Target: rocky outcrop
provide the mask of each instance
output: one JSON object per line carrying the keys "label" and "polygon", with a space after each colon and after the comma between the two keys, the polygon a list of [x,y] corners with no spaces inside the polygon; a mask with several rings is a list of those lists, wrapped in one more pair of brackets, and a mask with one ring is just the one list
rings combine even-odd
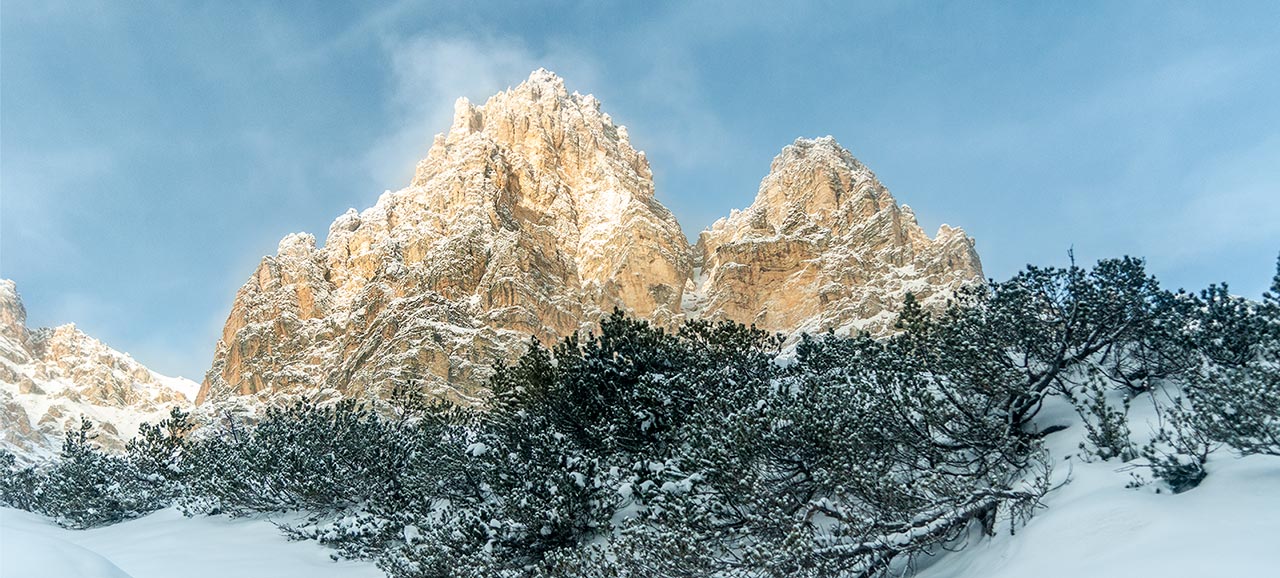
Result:
{"label": "rocky outcrop", "polygon": [[384,193],[370,209],[348,212],[334,221],[322,246],[308,234],[288,235],[239,290],[200,392],[198,402],[294,394],[357,397],[378,397],[396,384],[416,382],[435,395],[463,402],[477,401],[494,366],[518,357],[531,336],[547,343],[589,329],[615,307],[669,328],[691,316],[735,320],[782,332],[860,329],[884,331],[907,290],[927,300],[982,276],[972,241],[957,229],[944,228],[933,241],[921,231],[907,206],[900,207],[872,174],[832,140],[798,141],[779,156],[752,207],[716,224],[691,248],[673,215],[655,199],[652,174],[645,156],[631,146],[626,129],[614,124],[594,97],[570,93],[556,75],[541,69],[523,83],[477,106],[459,99],[450,130],[438,136],[406,189]]}
{"label": "rocky outcrop", "polygon": [[654,198],[652,175],[645,156],[630,146],[626,129],[615,125],[594,97],[567,92],[561,79],[541,69],[518,87],[496,95],[480,107],[459,99],[450,131],[437,137],[408,188],[384,194],[371,209],[347,212],[333,223],[322,248],[311,235],[289,235],[239,291],[200,394],[200,401],[279,390],[330,390],[346,396],[376,395],[394,383],[418,380],[437,395],[460,400],[472,399],[495,363],[519,353],[530,335],[549,342],[591,326],[616,306],[666,326],[680,322],[682,293],[692,267],[689,245],[673,215]]}
{"label": "rocky outcrop", "polygon": [[52,454],[60,445],[66,428],[78,425],[81,415],[88,417],[99,425],[98,442],[105,447],[119,450],[135,433],[140,422],[161,420],[172,406],[190,406],[198,385],[185,379],[162,376],[146,368],[126,354],[112,349],[69,324],[50,329],[29,330],[25,310],[12,280],[0,280],[0,446],[30,459]]}
{"label": "rocky outcrop", "polygon": [[26,324],[26,311],[17,293],[15,283],[10,280],[0,279],[0,336],[13,343],[23,343],[28,339]]}
{"label": "rocky outcrop", "polygon": [[799,139],[775,158],[751,206],[715,223],[699,237],[699,276],[696,282],[696,314],[710,319],[727,319],[777,332],[867,331],[877,335],[889,331],[899,305],[908,291],[927,304],[946,297],[958,286],[982,280],[981,264],[972,241],[962,230],[943,225],[932,240],[923,232],[909,206],[900,206],[870,170],[829,137],[811,140]]}

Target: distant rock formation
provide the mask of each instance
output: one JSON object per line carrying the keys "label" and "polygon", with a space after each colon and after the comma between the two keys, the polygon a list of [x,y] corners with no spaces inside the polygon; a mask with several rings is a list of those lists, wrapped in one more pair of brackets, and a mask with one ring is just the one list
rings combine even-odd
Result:
{"label": "distant rock formation", "polygon": [[98,425],[98,444],[111,449],[121,449],[126,441],[134,436],[140,422],[161,420],[172,406],[190,406],[199,385],[188,380],[162,376],[148,369],[127,355],[110,348],[69,324],[50,329],[30,330],[26,325],[26,312],[12,280],[0,280],[0,447],[30,459],[50,455],[60,447],[67,427],[77,427],[83,414]]}

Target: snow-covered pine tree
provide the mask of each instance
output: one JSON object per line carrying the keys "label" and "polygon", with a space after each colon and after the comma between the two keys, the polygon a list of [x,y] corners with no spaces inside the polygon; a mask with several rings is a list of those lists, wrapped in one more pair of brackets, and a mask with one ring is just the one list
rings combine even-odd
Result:
{"label": "snow-covered pine tree", "polygon": [[1202,341],[1207,363],[1205,369],[1193,378],[1187,388],[1186,398],[1190,408],[1186,415],[1191,427],[1207,437],[1224,443],[1243,455],[1254,454],[1280,455],[1280,261],[1276,275],[1262,302],[1256,303],[1228,294],[1225,286],[1212,286],[1206,296],[1205,312],[1200,324],[1206,334]]}
{"label": "snow-covered pine tree", "polygon": [[94,444],[93,423],[83,417],[79,428],[68,431],[58,460],[40,474],[39,492],[36,502],[36,510],[52,517],[62,526],[79,529],[108,525],[151,512],[168,504],[168,497],[163,487],[137,469],[131,461],[122,456],[104,452]]}

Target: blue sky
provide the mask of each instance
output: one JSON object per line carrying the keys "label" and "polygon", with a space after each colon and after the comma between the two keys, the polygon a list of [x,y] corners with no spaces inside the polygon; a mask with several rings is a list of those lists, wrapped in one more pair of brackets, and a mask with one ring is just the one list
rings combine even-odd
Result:
{"label": "blue sky", "polygon": [[283,235],[297,230],[322,234],[344,209],[369,207],[383,190],[404,187],[435,133],[446,129],[455,97],[480,101],[543,66],[562,74],[571,90],[594,93],[651,159],[660,200],[674,211],[690,235],[751,200],[774,154],[797,137],[831,134],[873,169],[930,233],[945,221],[974,235],[988,275],[1004,279],[1028,263],[1063,264],[1071,247],[1080,260],[1138,254],[1169,287],[1195,288],[1226,280],[1237,293],[1258,297],[1271,279],[1280,240],[1280,2],[785,2],[773,6],[717,3],[463,2],[341,3],[6,1],[0,7],[0,276],[16,279],[34,326],[73,322],[161,372],[201,379],[236,290]]}

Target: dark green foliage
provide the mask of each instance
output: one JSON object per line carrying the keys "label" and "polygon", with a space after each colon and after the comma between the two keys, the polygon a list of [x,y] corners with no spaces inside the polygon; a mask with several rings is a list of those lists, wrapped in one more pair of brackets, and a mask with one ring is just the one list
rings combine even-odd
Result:
{"label": "dark green foliage", "polygon": [[1238,368],[1250,365],[1259,355],[1266,326],[1265,320],[1257,311],[1257,303],[1231,294],[1225,284],[1211,286],[1201,292],[1199,303],[1201,310],[1197,318],[1199,326],[1197,334],[1199,350],[1209,362],[1218,367]]}
{"label": "dark green foliage", "polygon": [[[972,410],[968,399],[936,390],[899,356],[896,346],[859,338],[851,341],[828,339],[805,340],[794,364],[775,373],[763,373],[746,388],[748,398],[706,408],[714,426],[700,429],[688,453],[683,483],[664,496],[664,510],[650,517],[670,530],[635,532],[660,555],[624,559],[633,575],[657,568],[660,574],[713,573],[791,576],[878,575],[894,564],[955,538],[973,524],[990,529],[997,510],[1026,512],[1043,490],[1025,475],[1036,460],[1032,447],[992,426],[984,431],[1004,438],[992,440],[968,425],[962,433],[948,427],[967,420],[957,410]],[[703,546],[690,559],[669,536],[695,540]],[[883,543],[888,535],[903,536],[896,546]]]}
{"label": "dark green foliage", "polygon": [[103,452],[92,444],[92,424],[84,418],[80,430],[68,432],[57,466],[47,474],[49,483],[44,486],[45,510],[57,513],[61,523],[69,527],[84,528],[105,525],[141,515],[162,507],[161,497],[155,491],[155,480],[142,473],[128,459]]}
{"label": "dark green foliage", "polygon": [[1191,409],[1186,418],[1190,425],[1208,437],[1225,443],[1243,455],[1256,454],[1280,455],[1280,351],[1273,350],[1260,355],[1258,360],[1237,368],[1213,368],[1193,381],[1187,392],[1187,401]]}
{"label": "dark green foliage", "polygon": [[350,507],[375,497],[392,500],[401,499],[398,475],[408,460],[410,447],[404,444],[403,422],[382,419],[370,408],[350,399],[326,405],[300,401],[286,408],[268,408],[265,415],[252,428],[230,420],[222,432],[190,447],[185,462],[191,486],[196,494],[215,499],[221,511],[234,514],[247,512],[295,510],[328,511]]}
{"label": "dark green foliage", "polygon": [[[1091,366],[1104,370],[1108,378],[1141,390],[1144,379],[1168,372],[1166,355],[1161,353],[1159,334],[1179,331],[1177,320],[1166,319],[1176,311],[1176,297],[1160,289],[1154,278],[1146,274],[1141,260],[1127,258],[1102,261],[1088,271],[1074,265],[1064,269],[1030,267],[1007,282],[996,282],[961,295],[958,302],[939,323],[927,329],[922,349],[931,370],[952,382],[970,384],[992,400],[991,410],[1004,414],[1010,434],[1031,433],[1026,429],[1048,396],[1078,388],[1076,369]],[[1136,358],[1129,352],[1153,350]]]}
{"label": "dark green foliage", "polygon": [[15,455],[6,450],[0,450],[0,505],[31,511],[39,511],[39,496],[42,479],[37,469],[33,466],[19,466]]}
{"label": "dark green foliage", "polygon": [[[672,333],[615,312],[592,335],[570,338],[548,349],[533,341],[519,361],[496,372],[486,408],[466,408],[426,399],[412,383],[395,387],[389,400],[372,406],[349,400],[322,404],[302,401],[251,420],[225,415],[195,433],[191,417],[177,410],[158,425],[145,425],[122,457],[92,448],[88,428],[70,435],[61,460],[41,467],[20,469],[12,457],[0,452],[0,499],[4,504],[49,513],[77,527],[108,523],[176,502],[191,512],[242,514],[289,511],[303,514],[286,532],[332,545],[341,555],[374,559],[393,576],[889,576],[903,571],[915,557],[959,546],[972,530],[994,533],[998,520],[1012,530],[1035,509],[1049,482],[1048,460],[1039,441],[1062,425],[1036,423],[1042,406],[1055,395],[1068,399],[1082,416],[1088,459],[1121,459],[1148,468],[1175,491],[1187,491],[1204,479],[1211,451],[1223,443],[1243,453],[1280,454],[1280,276],[1262,304],[1239,299],[1216,285],[1199,294],[1163,291],[1137,259],[1102,260],[1092,269],[1030,267],[1015,277],[962,291],[944,311],[927,310],[908,294],[891,338],[804,336],[781,363],[782,338],[733,323],[688,322]],[[1136,452],[1128,428],[1131,401],[1154,402],[1162,421],[1154,438]]]}
{"label": "dark green foliage", "polygon": [[1225,285],[1219,293],[1214,286],[1206,293],[1202,345],[1209,363],[1191,378],[1186,394],[1187,411],[1178,415],[1184,426],[1195,430],[1205,437],[1225,443],[1242,455],[1255,454],[1280,455],[1280,263],[1272,287],[1259,304],[1225,294]]}
{"label": "dark green foliage", "polygon": [[1086,384],[1080,392],[1066,392],[1075,407],[1085,429],[1085,440],[1080,443],[1080,447],[1087,459],[1094,458],[1102,460],[1119,459],[1126,462],[1136,457],[1137,453],[1131,441],[1128,414],[1130,404],[1129,391],[1125,392],[1119,409],[1107,398],[1111,392],[1102,384],[1100,379],[1096,378]]}
{"label": "dark green foliage", "polygon": [[[941,393],[900,355],[899,346],[869,340],[807,339],[795,363],[785,368],[773,363],[779,341],[765,333],[729,324],[692,323],[673,335],[615,314],[588,341],[569,340],[551,352],[537,346],[494,379],[494,400],[466,448],[475,492],[448,500],[433,512],[426,539],[384,559],[384,566],[403,575],[704,575],[714,573],[791,576],[847,573],[860,568],[869,575],[886,572],[892,564],[955,539],[973,524],[991,529],[998,510],[1025,516],[1043,490],[1034,444],[1007,436],[1001,419],[961,418],[956,409],[974,412],[971,397]],[[888,535],[904,535],[900,545],[866,548]]]}
{"label": "dark green foliage", "polygon": [[[616,523],[641,516],[650,521],[664,503],[663,485],[685,481],[679,466],[702,427],[692,425],[703,407],[737,391],[732,385],[754,371],[776,374],[777,339],[764,333],[732,324],[689,323],[674,335],[616,313],[601,324],[600,332],[585,339],[570,338],[550,351],[533,342],[521,361],[499,371],[493,380],[493,398],[487,411],[472,414],[472,436],[449,443],[466,457],[460,475],[453,478],[454,493],[438,502],[422,529],[428,535],[419,543],[383,560],[385,566],[403,575],[459,575],[458,560],[478,576],[523,568],[544,572],[563,564],[576,564],[583,545],[609,533]],[[629,508],[632,515],[618,519],[618,511]],[[415,473],[415,477],[430,478],[434,471]]]}
{"label": "dark green foliage", "polygon": [[189,445],[189,437],[197,426],[189,414],[176,407],[171,410],[169,417],[154,425],[147,423],[140,424],[138,435],[126,445],[127,456],[141,474],[156,481],[167,481],[176,486],[185,479],[187,452]]}
{"label": "dark green foliage", "polygon": [[1200,294],[1187,318],[1193,329],[1190,333],[1194,347],[1189,356],[1192,361],[1180,376],[1181,394],[1171,395],[1162,412],[1162,421],[1154,439],[1143,450],[1154,475],[1163,480],[1177,493],[1193,488],[1207,476],[1208,455],[1219,445],[1229,446],[1241,455],[1258,454],[1280,455],[1280,289],[1280,265],[1279,261],[1272,287],[1260,303],[1231,295],[1225,285],[1213,285]]}
{"label": "dark green foliage", "polygon": [[104,452],[93,443],[93,425],[83,417],[79,429],[68,431],[59,458],[48,467],[17,467],[12,455],[0,452],[0,466],[5,474],[0,480],[0,502],[7,506],[18,507],[50,516],[65,527],[82,529],[112,524],[142,515],[167,505],[165,487],[158,479],[142,471],[130,460],[125,457]]}

